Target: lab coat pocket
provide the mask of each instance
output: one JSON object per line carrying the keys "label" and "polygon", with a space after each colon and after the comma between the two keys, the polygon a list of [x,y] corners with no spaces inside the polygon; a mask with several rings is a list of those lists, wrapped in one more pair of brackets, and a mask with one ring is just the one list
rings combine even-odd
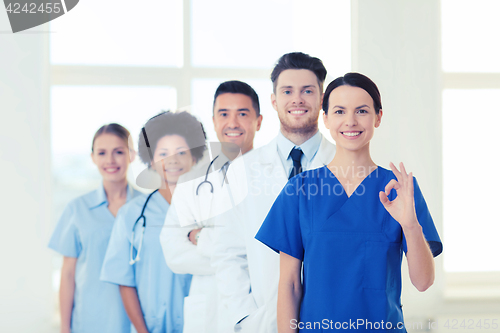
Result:
{"label": "lab coat pocket", "polygon": [[400,243],[395,243],[385,242],[365,241],[365,253],[363,281],[363,288],[371,289],[384,290],[388,289],[394,286],[396,282],[394,278],[394,274],[389,270],[393,269],[387,264],[395,259],[393,258],[400,255]]}
{"label": "lab coat pocket", "polygon": [[[267,333],[275,331],[273,330],[269,330],[268,326],[276,326],[276,306],[277,300],[271,303],[274,307],[270,309],[270,303],[267,303],[260,307],[246,318],[239,324],[240,329],[239,333],[253,333],[257,332],[261,333]],[[274,319],[272,316],[274,313]]]}
{"label": "lab coat pocket", "polygon": [[207,322],[206,317],[207,307],[206,302],[207,304],[206,295],[194,295],[185,297],[184,302],[184,333],[203,333],[209,330],[206,327]]}

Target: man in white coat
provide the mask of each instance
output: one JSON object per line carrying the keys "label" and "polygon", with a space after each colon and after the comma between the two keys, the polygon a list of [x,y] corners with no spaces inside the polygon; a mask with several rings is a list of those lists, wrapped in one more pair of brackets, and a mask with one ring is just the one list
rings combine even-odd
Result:
{"label": "man in white coat", "polygon": [[245,167],[234,158],[244,154],[252,149],[255,132],[260,129],[262,118],[257,94],[248,84],[238,81],[228,81],[221,84],[216,91],[214,98],[213,115],[213,122],[220,144],[211,144],[212,159],[210,164],[203,167],[203,176],[185,182],[181,179],[173,195],[172,202],[167,214],[164,227],[160,235],[160,239],[167,264],[174,273],[193,275],[189,296],[184,299],[184,333],[225,333],[231,331],[228,326],[224,327],[225,322],[217,319],[218,297],[215,278],[215,269],[211,267],[211,257],[214,243],[214,217],[228,212],[246,193],[246,182],[239,175]]}
{"label": "man in white coat", "polygon": [[271,100],[280,120],[280,130],[277,137],[268,144],[243,156],[245,167],[245,174],[248,187],[248,195],[228,214],[222,215],[224,227],[218,228],[216,246],[211,260],[216,270],[217,283],[225,319],[230,327],[236,332],[260,333],[277,332],[277,298],[279,274],[279,255],[274,252],[254,238],[272,205],[289,178],[302,171],[324,166],[332,160],[335,152],[335,146],[326,140],[318,131],[318,118],[322,103],[324,81],[326,77],[326,70],[320,59],[298,52],[282,55],[270,76],[274,86]]}

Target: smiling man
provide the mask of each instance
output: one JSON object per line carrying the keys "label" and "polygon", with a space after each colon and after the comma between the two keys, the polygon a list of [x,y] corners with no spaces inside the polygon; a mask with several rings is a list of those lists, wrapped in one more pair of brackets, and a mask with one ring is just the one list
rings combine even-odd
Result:
{"label": "smiling man", "polygon": [[220,143],[211,144],[212,159],[209,165],[202,166],[203,176],[189,181],[182,181],[176,188],[160,237],[165,259],[171,270],[179,274],[193,274],[189,295],[184,301],[184,324],[183,333],[225,333],[231,331],[225,321],[218,320],[218,311],[217,290],[215,278],[215,269],[210,265],[215,239],[215,220],[220,215],[229,214],[234,204],[238,201],[232,193],[244,194],[241,175],[244,175],[241,158],[235,158],[252,150],[255,133],[260,129],[262,118],[260,112],[258,94],[247,84],[240,81],[228,81],[220,84],[215,93],[213,108],[213,124]]}
{"label": "smiling man", "polygon": [[282,55],[270,76],[274,86],[271,101],[280,121],[280,130],[277,137],[264,146],[244,155],[245,174],[240,176],[246,179],[249,192],[242,202],[227,214],[220,216],[223,228],[218,228],[217,239],[212,261],[216,269],[217,285],[221,300],[224,319],[233,332],[265,333],[277,331],[277,299],[279,272],[279,255],[254,238],[277,196],[290,178],[304,170],[321,167],[330,162],[335,154],[335,146],[327,141],[318,131],[318,119],[323,97],[323,85],[326,75],[326,70],[320,59],[298,52]]}
{"label": "smiling man", "polygon": [[[214,96],[213,117],[214,128],[218,138],[221,143],[232,143],[234,149],[241,149],[241,153],[244,154],[253,149],[253,141],[256,133],[261,127],[262,117],[260,110],[258,97],[255,91],[246,83],[239,81],[227,81],[219,85]],[[232,145],[223,145],[222,150],[228,150]],[[232,159],[231,156],[226,156]]]}
{"label": "smiling man", "polygon": [[281,125],[281,134],[293,142],[299,145],[307,140],[318,132],[318,121],[319,111],[321,107],[323,92],[323,83],[313,71],[306,69],[286,69],[279,67],[274,71],[272,76],[274,92],[271,96],[272,105],[277,112]]}

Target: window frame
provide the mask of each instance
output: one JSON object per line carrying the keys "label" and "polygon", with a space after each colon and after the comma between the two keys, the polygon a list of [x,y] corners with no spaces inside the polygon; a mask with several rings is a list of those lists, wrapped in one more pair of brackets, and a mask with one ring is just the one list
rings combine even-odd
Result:
{"label": "window frame", "polygon": [[[472,301],[486,301],[494,304],[500,307],[500,271],[488,272],[448,272],[443,270],[445,274],[445,282],[443,296],[446,301],[456,305],[463,304],[467,304]],[[445,90],[452,89],[480,90],[487,89],[500,89],[500,73],[448,72],[442,71],[442,95]]]}

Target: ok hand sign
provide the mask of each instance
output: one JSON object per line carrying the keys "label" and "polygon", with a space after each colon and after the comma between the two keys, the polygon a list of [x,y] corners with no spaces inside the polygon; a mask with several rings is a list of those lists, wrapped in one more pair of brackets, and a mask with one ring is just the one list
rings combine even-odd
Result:
{"label": "ok hand sign", "polygon": [[[390,166],[397,179],[398,180],[393,179],[387,184],[384,191],[380,191],[379,195],[381,203],[383,204],[385,208],[396,221],[398,221],[403,229],[411,228],[418,225],[414,203],[414,193],[413,176],[411,172],[407,174],[402,161],[400,164],[400,172],[391,161]],[[388,196],[393,187],[397,192],[397,197],[392,201],[388,200]]]}

